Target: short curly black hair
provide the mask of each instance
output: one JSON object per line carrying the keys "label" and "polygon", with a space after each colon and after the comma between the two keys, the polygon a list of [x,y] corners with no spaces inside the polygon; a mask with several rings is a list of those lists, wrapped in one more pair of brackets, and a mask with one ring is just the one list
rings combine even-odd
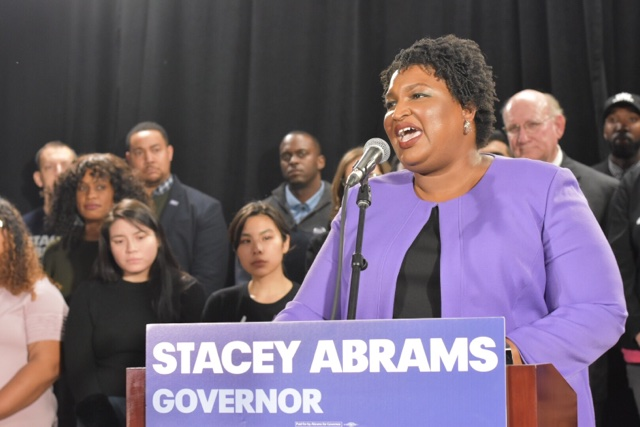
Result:
{"label": "short curly black hair", "polygon": [[135,199],[149,205],[150,200],[140,180],[135,177],[131,169],[124,159],[109,153],[93,153],[81,156],[74,162],[72,166],[59,177],[54,188],[52,211],[48,219],[50,228],[58,235],[62,236],[64,246],[73,245],[82,238],[84,230],[84,222],[77,211],[76,198],[77,187],[84,176],[89,171],[94,178],[107,178],[113,187],[114,193],[114,204],[125,198]]}
{"label": "short curly black hair", "polygon": [[498,101],[491,66],[487,65],[485,58],[477,43],[471,40],[459,38],[453,35],[447,35],[439,38],[424,38],[417,41],[409,48],[401,50],[390,65],[382,71],[380,76],[383,87],[383,99],[388,91],[391,79],[394,73],[399,70],[404,70],[413,65],[419,65],[430,71],[434,72],[435,77],[443,80],[454,98],[462,107],[476,107],[476,112],[474,121],[476,125],[476,146],[481,149],[486,143],[496,121],[494,111],[494,103]]}
{"label": "short curly black hair", "polygon": [[144,121],[146,122],[141,122],[134,126],[128,133],[125,140],[126,148],[129,151],[132,136],[139,132],[153,130],[157,131],[161,134],[167,145],[169,145],[169,139],[168,134],[164,127],[157,123],[152,121]]}

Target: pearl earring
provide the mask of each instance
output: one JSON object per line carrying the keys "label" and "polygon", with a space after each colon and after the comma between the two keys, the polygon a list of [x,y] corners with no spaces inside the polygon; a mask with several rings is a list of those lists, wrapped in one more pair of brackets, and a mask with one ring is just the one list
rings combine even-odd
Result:
{"label": "pearl earring", "polygon": [[463,134],[466,135],[471,131],[471,125],[470,121],[466,120],[464,121],[463,130]]}

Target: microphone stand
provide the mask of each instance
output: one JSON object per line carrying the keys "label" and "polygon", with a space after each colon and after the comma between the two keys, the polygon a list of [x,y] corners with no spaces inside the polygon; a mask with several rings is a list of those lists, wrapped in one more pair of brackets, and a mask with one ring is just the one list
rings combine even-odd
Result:
{"label": "microphone stand", "polygon": [[352,257],[352,271],[348,307],[347,320],[355,320],[361,270],[365,270],[368,265],[366,260],[361,253],[365,219],[366,210],[371,204],[371,189],[368,183],[368,176],[365,176],[362,181],[358,192],[357,203],[359,210],[359,215],[354,254]]}

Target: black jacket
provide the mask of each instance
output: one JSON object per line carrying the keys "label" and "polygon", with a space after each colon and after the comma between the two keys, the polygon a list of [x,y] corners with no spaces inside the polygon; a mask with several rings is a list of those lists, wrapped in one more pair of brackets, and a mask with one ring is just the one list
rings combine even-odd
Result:
{"label": "black jacket", "polygon": [[203,287],[207,296],[225,286],[228,258],[230,252],[227,234],[227,227],[221,205],[219,201],[193,188],[182,184],[174,174],[174,182],[170,191],[168,200],[161,214],[160,221],[172,251],[183,270],[194,276]]}

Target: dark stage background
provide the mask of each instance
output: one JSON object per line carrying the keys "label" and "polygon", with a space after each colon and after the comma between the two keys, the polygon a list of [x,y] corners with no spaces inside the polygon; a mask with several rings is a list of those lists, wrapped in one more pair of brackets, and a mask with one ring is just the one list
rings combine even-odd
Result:
{"label": "dark stage background", "polygon": [[[175,150],[173,169],[182,181],[221,200],[228,221],[245,202],[266,196],[280,181],[278,146],[284,134],[293,129],[307,130],[319,137],[328,161],[324,176],[329,181],[343,152],[374,137],[386,137],[382,127],[383,112],[378,75],[400,49],[423,37],[452,33],[478,41],[497,77],[498,97],[503,101],[520,89],[531,88],[555,94],[569,119],[562,146],[571,157],[590,165],[605,157],[608,150],[601,137],[602,105],[606,97],[623,90],[640,93],[640,0],[30,0],[0,0],[0,194],[10,199],[25,213],[41,203],[32,177],[35,151],[48,140],[61,139],[80,152],[111,152],[124,155],[124,136],[136,122],[153,119],[166,127]],[[638,425],[629,390],[611,389],[608,412],[613,426]],[[614,376],[624,383],[624,367],[618,353]]]}
{"label": "dark stage background", "polygon": [[377,76],[399,50],[419,38],[450,33],[477,40],[495,70],[500,100],[526,87],[556,94],[569,118],[563,146],[570,156],[591,165],[608,153],[601,136],[601,107],[607,96],[622,90],[640,92],[640,3],[636,0],[550,0],[546,1],[456,0],[257,0],[0,0],[0,192],[25,211],[39,205],[37,190],[31,178],[34,152],[47,140],[62,139],[81,153],[97,151],[124,155],[124,137],[131,126],[142,120],[154,120],[166,126],[176,151],[173,168],[182,180],[222,201],[228,219],[244,202],[264,196],[280,182],[277,148],[286,131],[303,128],[319,137],[329,162],[324,177],[329,181],[342,152],[373,137],[383,137],[381,89]]}

